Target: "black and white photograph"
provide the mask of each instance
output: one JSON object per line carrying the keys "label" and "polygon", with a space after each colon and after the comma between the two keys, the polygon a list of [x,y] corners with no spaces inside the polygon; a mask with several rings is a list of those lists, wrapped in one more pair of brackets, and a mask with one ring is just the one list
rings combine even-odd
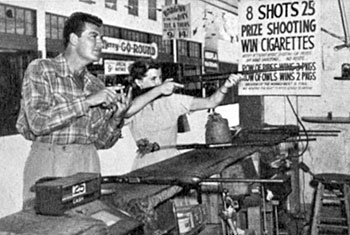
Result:
{"label": "black and white photograph", "polygon": [[0,0],[0,235],[350,235],[350,0],[16,0]]}

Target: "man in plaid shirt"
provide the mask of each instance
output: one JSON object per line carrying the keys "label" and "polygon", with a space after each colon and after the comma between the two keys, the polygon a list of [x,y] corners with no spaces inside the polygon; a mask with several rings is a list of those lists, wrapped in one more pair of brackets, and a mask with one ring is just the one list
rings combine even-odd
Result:
{"label": "man in plaid shirt", "polygon": [[124,117],[131,103],[131,90],[127,95],[119,94],[111,87],[105,87],[104,83],[89,72],[85,66],[100,58],[103,44],[102,39],[102,20],[94,15],[78,12],[71,15],[66,21],[63,34],[65,49],[63,53],[52,59],[38,59],[31,62],[25,73],[23,82],[21,108],[16,127],[25,138],[33,142],[29,156],[25,162],[23,193],[24,209],[33,207],[34,193],[29,190],[39,178],[51,176],[67,176],[79,172],[100,172],[100,164],[97,149],[109,148],[120,138]]}

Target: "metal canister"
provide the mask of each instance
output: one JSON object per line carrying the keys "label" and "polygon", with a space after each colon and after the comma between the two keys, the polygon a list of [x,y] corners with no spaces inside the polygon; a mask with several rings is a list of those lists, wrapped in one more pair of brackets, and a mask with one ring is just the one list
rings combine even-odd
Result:
{"label": "metal canister", "polygon": [[191,226],[190,217],[185,215],[181,215],[183,216],[178,217],[178,224],[179,232],[180,234],[184,234],[190,231],[191,230]]}

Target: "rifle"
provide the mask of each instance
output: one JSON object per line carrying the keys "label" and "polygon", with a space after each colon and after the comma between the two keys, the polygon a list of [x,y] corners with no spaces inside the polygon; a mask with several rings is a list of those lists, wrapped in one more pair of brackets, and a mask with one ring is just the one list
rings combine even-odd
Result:
{"label": "rifle", "polygon": [[250,75],[258,73],[271,72],[290,71],[292,70],[301,69],[305,67],[304,65],[298,65],[294,66],[285,66],[276,68],[264,69],[243,70],[239,70],[234,72],[218,73],[213,73],[201,75],[197,75],[185,76],[179,78],[180,82],[183,83],[201,82],[202,80],[209,81],[215,81],[226,80],[231,74],[235,74]]}

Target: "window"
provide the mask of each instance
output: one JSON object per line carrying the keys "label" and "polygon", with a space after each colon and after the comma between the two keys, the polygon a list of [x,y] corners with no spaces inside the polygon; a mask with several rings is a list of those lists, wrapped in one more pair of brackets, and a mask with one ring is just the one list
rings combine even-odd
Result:
{"label": "window", "polygon": [[66,19],[63,17],[58,17],[58,37],[59,39],[63,39],[63,34],[64,24]]}
{"label": "window", "polygon": [[151,33],[150,38],[150,42],[153,43],[153,42],[157,44],[158,48],[158,52],[161,53],[168,54],[172,54],[172,40],[162,40],[162,36],[158,35],[152,35]]}
{"label": "window", "polygon": [[34,59],[38,57],[38,51],[27,51],[20,53],[10,53],[4,52],[0,53],[0,79],[1,83],[0,100],[0,136],[5,136],[14,134],[18,134],[16,127],[16,121],[18,116],[21,94],[21,86],[24,72],[30,62]]}
{"label": "window", "polygon": [[121,38],[126,40],[135,41],[139,42],[148,43],[148,34],[146,33],[135,31],[130,30],[126,29],[121,29]]}
{"label": "window", "polygon": [[15,14],[14,7],[9,7],[8,5],[5,9],[6,27],[6,33],[10,33],[14,34],[15,32]]}
{"label": "window", "polygon": [[36,32],[35,27],[36,29],[35,18],[36,16],[34,11],[28,9],[0,4],[0,32],[4,33],[13,34],[35,36]]}
{"label": "window", "polygon": [[145,33],[139,32],[140,38],[139,36],[140,42],[148,43],[149,41],[149,34]]}
{"label": "window", "polygon": [[24,17],[24,9],[18,9],[20,8],[16,9],[16,34],[24,35],[25,30]]}
{"label": "window", "polygon": [[105,25],[103,26],[104,34],[103,32],[104,36],[106,36],[116,38],[120,38],[120,33],[121,29],[117,27]]}
{"label": "window", "polygon": [[155,20],[156,22],[157,18],[157,7],[156,0],[148,0],[148,18],[152,20]]}
{"label": "window", "polygon": [[26,10],[25,13],[25,34],[31,36],[35,36],[36,34],[36,30],[35,23],[36,25],[35,18],[36,16],[34,11]]}
{"label": "window", "polygon": [[162,40],[162,46],[164,49],[166,54],[173,54],[173,40]]}
{"label": "window", "polygon": [[58,17],[54,15],[52,15],[50,19],[50,22],[51,26],[50,24],[51,28],[50,26],[51,32],[51,39],[57,39],[59,38],[58,31]]}
{"label": "window", "polygon": [[165,5],[167,6],[172,5],[172,0],[165,0]]}
{"label": "window", "polygon": [[138,0],[128,0],[128,13],[131,15],[138,16]]}
{"label": "window", "polygon": [[129,40],[130,36],[129,33],[130,31],[126,29],[122,29],[121,32],[121,38],[127,40]]}
{"label": "window", "polygon": [[109,9],[116,10],[117,10],[117,0],[105,0],[105,7]]}
{"label": "window", "polygon": [[163,47],[162,46],[162,40],[161,36],[156,35],[152,35],[151,33],[150,38],[150,43],[156,43],[158,48],[158,52],[161,53],[165,53],[165,51]]}
{"label": "window", "polygon": [[1,5],[0,6],[0,32],[5,33],[6,20],[5,15],[5,7]]}
{"label": "window", "polygon": [[49,13],[46,13],[46,17],[45,15],[46,21],[45,23],[46,27],[46,38],[51,39],[63,39],[63,33],[64,23],[67,18],[67,17],[57,15]]}
{"label": "window", "polygon": [[176,41],[178,42],[178,51],[179,55],[183,56],[187,56],[188,54],[188,45],[187,41],[181,40]]}
{"label": "window", "polygon": [[51,20],[49,19],[51,18],[49,14],[46,14],[45,17],[45,24],[46,34],[46,38],[51,38],[50,23]]}
{"label": "window", "polygon": [[200,44],[195,42],[189,42],[189,56],[192,57],[201,58],[201,51]]}

